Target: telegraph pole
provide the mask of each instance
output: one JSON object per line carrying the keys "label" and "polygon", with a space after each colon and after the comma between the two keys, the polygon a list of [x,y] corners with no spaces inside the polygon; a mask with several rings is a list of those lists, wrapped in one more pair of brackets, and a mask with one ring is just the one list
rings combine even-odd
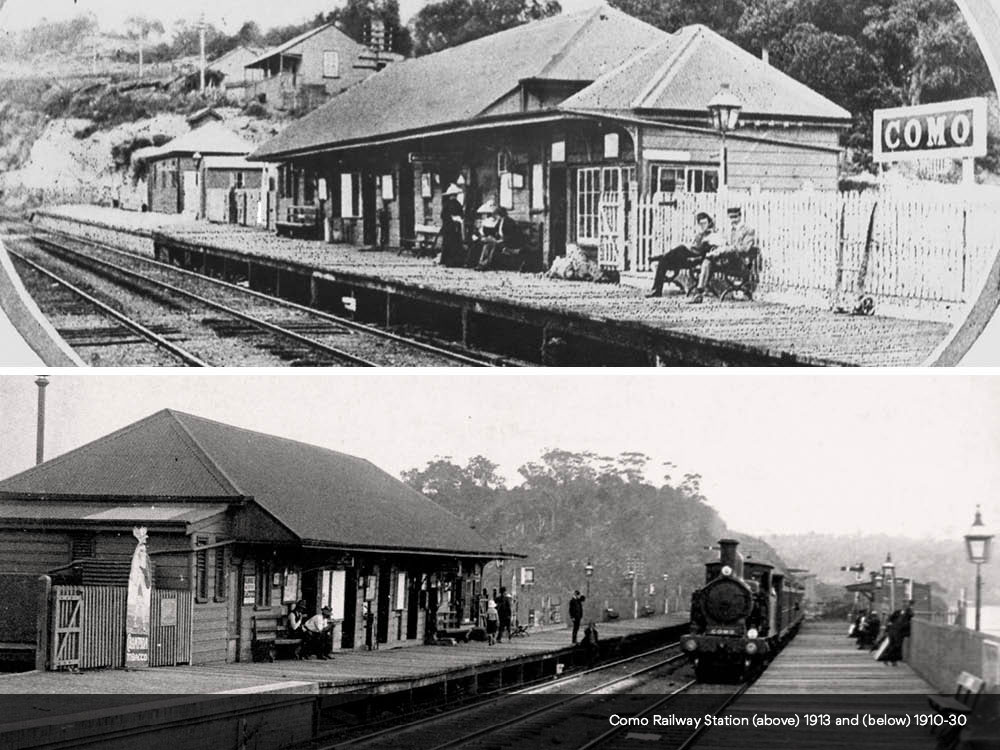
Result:
{"label": "telegraph pole", "polygon": [[199,92],[204,95],[206,83],[206,64],[205,41],[206,37],[205,28],[205,18],[203,12],[200,17],[199,26],[200,60],[200,85]]}

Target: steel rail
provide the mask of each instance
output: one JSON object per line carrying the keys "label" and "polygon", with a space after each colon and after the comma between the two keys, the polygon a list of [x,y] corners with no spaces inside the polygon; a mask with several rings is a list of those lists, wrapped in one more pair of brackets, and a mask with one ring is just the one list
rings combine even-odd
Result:
{"label": "steel rail", "polygon": [[126,315],[104,303],[60,276],[29,259],[19,252],[8,248],[8,253],[33,269],[64,287],[113,318],[152,343],[176,356],[188,365],[202,367],[207,367],[211,365],[190,352],[164,338]]}
{"label": "steel rail", "polygon": [[467,365],[481,367],[494,367],[492,362],[455,352],[421,341],[387,331],[340,316],[244,287],[194,271],[182,268],[136,253],[118,248],[90,239],[75,237],[62,232],[44,230],[43,234],[50,234],[66,240],[76,241],[102,249],[106,251],[139,260],[150,265],[193,277],[219,286],[318,317],[325,320],[339,324],[347,328],[390,340],[417,349],[453,360]]}
{"label": "steel rail", "polygon": [[107,261],[89,257],[78,251],[58,244],[49,239],[35,237],[35,242],[53,249],[57,252],[84,259],[86,262],[109,269],[128,278],[157,287],[244,321],[264,330],[289,338],[353,364],[370,367],[379,367],[377,364],[335,347],[322,343],[312,338],[287,329],[203,296],[194,293],[169,283],[152,279],[144,275]]}

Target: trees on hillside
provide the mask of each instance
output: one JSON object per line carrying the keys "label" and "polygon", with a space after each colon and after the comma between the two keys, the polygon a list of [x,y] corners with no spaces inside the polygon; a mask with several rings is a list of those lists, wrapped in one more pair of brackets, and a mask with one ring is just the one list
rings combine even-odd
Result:
{"label": "trees on hillside", "polygon": [[420,55],[435,52],[531,21],[557,14],[562,10],[558,0],[441,0],[424,5],[412,21],[415,54]]}
{"label": "trees on hillside", "polygon": [[152,33],[164,34],[164,27],[160,21],[139,15],[134,15],[125,20],[126,35],[137,42],[138,48],[138,77],[142,78],[144,62],[143,57],[145,44]]}

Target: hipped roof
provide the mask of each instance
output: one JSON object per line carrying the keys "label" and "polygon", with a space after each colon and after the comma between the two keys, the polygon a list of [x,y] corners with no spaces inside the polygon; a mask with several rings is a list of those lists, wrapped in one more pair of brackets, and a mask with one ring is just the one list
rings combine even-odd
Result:
{"label": "hipped roof", "polygon": [[263,159],[318,147],[428,129],[445,124],[471,121],[529,79],[589,83],[636,53],[668,37],[664,32],[606,5],[578,13],[558,16],[522,25],[429,55],[396,63],[363,81],[290,126],[251,155],[253,159]]}
{"label": "hipped roof", "polygon": [[207,123],[171,140],[159,147],[147,147],[133,152],[133,161],[152,160],[166,157],[174,154],[231,155],[248,155],[253,149],[253,144],[245,140],[218,122]]}
{"label": "hipped roof", "polygon": [[659,113],[705,113],[708,103],[725,83],[743,105],[743,114],[800,119],[851,120],[850,112],[736,45],[703,25],[691,25],[683,28],[654,46],[642,51],[562,103],[561,108],[571,110]]}
{"label": "hipped roof", "polygon": [[22,503],[35,499],[87,502],[154,497],[159,501],[224,500],[253,500],[307,545],[409,552],[455,553],[484,557],[505,557],[462,520],[366,460],[313,445],[252,431],[167,409],[0,482],[0,503]]}

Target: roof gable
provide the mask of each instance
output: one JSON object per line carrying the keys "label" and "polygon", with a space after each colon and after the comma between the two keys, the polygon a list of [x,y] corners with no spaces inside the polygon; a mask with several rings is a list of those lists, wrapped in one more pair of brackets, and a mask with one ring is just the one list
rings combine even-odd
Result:
{"label": "roof gable", "polygon": [[331,546],[488,555],[493,547],[460,519],[367,460],[301,442],[243,429],[176,411],[163,410],[143,420],[0,482],[0,499],[23,504],[25,495],[62,496],[84,504],[117,497],[198,498],[249,498],[302,541]]}
{"label": "roof gable", "polygon": [[733,94],[742,101],[744,114],[830,120],[850,120],[850,112],[801,83],[754,56],[705,26],[695,25],[682,28],[675,35],[638,54],[564,102],[560,107],[569,110],[611,110],[615,111],[704,112],[708,102],[726,82]]}
{"label": "roof gable", "polygon": [[309,30],[291,39],[264,52],[244,67],[254,67],[279,54],[298,54],[297,47],[307,40],[321,33],[330,36],[332,41],[337,44],[340,49],[362,46],[349,36],[332,24],[326,24]]}
{"label": "roof gable", "polygon": [[414,131],[474,119],[513,90],[525,79],[575,80],[592,81],[632,55],[670,35],[606,5],[585,11],[528,23],[433,54],[396,63],[370,77],[293,124],[254,153],[255,159],[325,146]]}

